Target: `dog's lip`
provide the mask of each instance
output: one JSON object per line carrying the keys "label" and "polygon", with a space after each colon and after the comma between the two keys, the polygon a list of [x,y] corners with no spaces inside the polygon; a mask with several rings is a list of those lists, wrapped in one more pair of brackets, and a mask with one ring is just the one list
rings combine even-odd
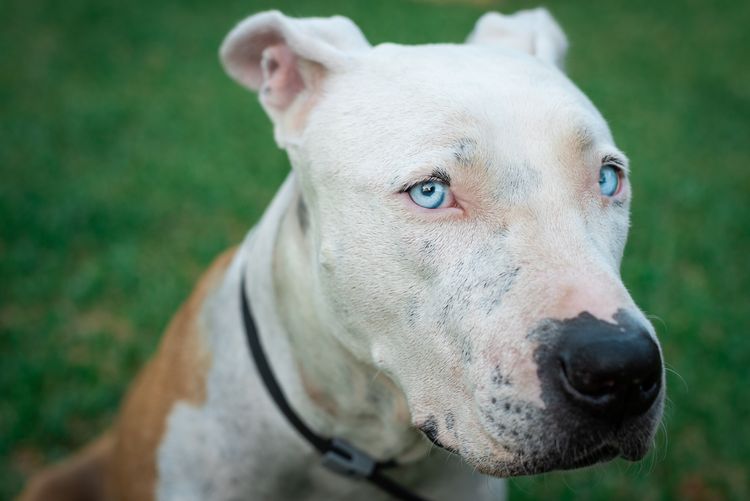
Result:
{"label": "dog's lip", "polygon": [[617,458],[621,453],[620,448],[614,444],[608,443],[604,443],[597,447],[579,454],[574,454],[567,458],[564,455],[560,456],[559,453],[551,454],[546,457],[542,456],[530,461],[522,459],[520,467],[516,471],[512,472],[512,476],[525,475],[532,475],[544,473],[557,470],[569,470],[587,467],[602,462],[611,460]]}
{"label": "dog's lip", "polygon": [[619,447],[610,443],[605,443],[591,451],[588,451],[582,455],[574,458],[569,464],[564,465],[564,469],[576,468],[580,468],[592,465],[602,461],[607,461],[617,457],[622,453]]}
{"label": "dog's lip", "polygon": [[542,474],[558,470],[567,470],[588,467],[600,462],[612,460],[620,454],[620,448],[610,443],[606,443],[580,454],[572,454],[567,457],[561,456],[559,452],[546,455],[533,456],[529,457],[519,456],[510,461],[499,461],[492,464],[481,462],[477,464],[466,458],[472,464],[482,473],[494,476],[505,477],[511,477]]}
{"label": "dog's lip", "polygon": [[647,443],[642,444],[636,443],[624,443],[620,455],[624,459],[633,462],[641,460],[649,452],[650,448]]}
{"label": "dog's lip", "polygon": [[[491,466],[487,463],[475,466],[484,473],[497,476],[519,476],[539,474],[557,470],[567,470],[587,467],[598,463],[612,460],[620,456],[628,459],[628,452],[621,447],[619,441],[616,437],[603,438],[601,442],[593,444],[582,450],[569,449],[562,451],[550,449],[543,452],[539,451],[528,455],[530,451],[511,452],[494,438],[491,434],[484,430],[487,437],[491,442],[496,454],[493,454],[495,466]],[[474,463],[471,457],[464,454],[464,448],[457,452],[473,465]],[[510,457],[506,456],[510,452]]]}
{"label": "dog's lip", "polygon": [[458,453],[458,451],[452,447],[446,445],[439,439],[438,434],[427,429],[423,426],[416,426],[423,436],[429,440],[433,445],[445,450],[451,453]]}

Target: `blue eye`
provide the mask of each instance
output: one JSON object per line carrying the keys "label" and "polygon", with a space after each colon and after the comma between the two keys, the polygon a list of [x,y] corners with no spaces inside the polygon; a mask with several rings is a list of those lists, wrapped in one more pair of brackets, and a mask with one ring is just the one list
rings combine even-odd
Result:
{"label": "blue eye", "polygon": [[620,178],[619,169],[611,165],[605,165],[601,167],[599,175],[599,184],[602,195],[609,197],[613,196],[619,192],[620,184]]}
{"label": "blue eye", "polygon": [[435,209],[440,207],[446,199],[446,195],[449,191],[447,185],[441,182],[431,180],[418,183],[408,190],[409,195],[413,202],[424,208],[431,209]]}

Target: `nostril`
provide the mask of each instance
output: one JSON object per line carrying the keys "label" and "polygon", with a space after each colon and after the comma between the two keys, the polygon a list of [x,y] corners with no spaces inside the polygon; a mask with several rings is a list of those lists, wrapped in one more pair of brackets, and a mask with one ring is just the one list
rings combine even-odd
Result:
{"label": "nostril", "polygon": [[581,394],[581,395],[595,398],[605,396],[616,390],[617,382],[614,378],[603,377],[599,378],[596,373],[585,368],[573,371],[562,357],[560,360],[561,372],[566,382],[568,382],[573,390]]}
{"label": "nostril", "polygon": [[600,396],[607,395],[613,393],[616,389],[616,382],[612,379],[602,380],[597,386],[592,386],[588,393],[589,395],[594,396]]}
{"label": "nostril", "polygon": [[638,397],[644,400],[649,400],[649,404],[657,395],[661,388],[661,371],[657,371],[653,373],[646,379],[638,385]]}
{"label": "nostril", "polygon": [[659,373],[655,373],[641,381],[636,379],[635,383],[638,384],[638,387],[641,393],[649,393],[656,388],[659,378]]}
{"label": "nostril", "polygon": [[610,380],[594,383],[590,374],[580,371],[572,372],[564,360],[560,358],[560,379],[563,383],[564,389],[567,395],[577,402],[592,407],[604,407],[611,401],[611,397],[614,392],[615,386],[614,380]]}

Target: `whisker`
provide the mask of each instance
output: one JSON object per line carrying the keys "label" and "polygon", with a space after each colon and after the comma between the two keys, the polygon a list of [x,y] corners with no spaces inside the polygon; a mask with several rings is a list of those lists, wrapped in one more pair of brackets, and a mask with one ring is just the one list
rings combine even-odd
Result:
{"label": "whisker", "polygon": [[689,392],[689,387],[686,381],[676,370],[672,369],[669,365],[665,363],[664,365],[665,367],[665,371],[674,375],[681,381],[684,387],[686,392]]}
{"label": "whisker", "polygon": [[660,316],[653,314],[647,314],[645,315],[648,319],[658,321],[662,326],[665,332],[668,331],[668,327],[666,323]]}
{"label": "whisker", "polygon": [[666,460],[667,456],[667,452],[669,445],[669,440],[668,431],[666,425],[663,420],[660,420],[659,425],[659,429],[663,434],[664,439],[664,443],[663,447],[664,453],[663,457],[661,459],[662,461]]}

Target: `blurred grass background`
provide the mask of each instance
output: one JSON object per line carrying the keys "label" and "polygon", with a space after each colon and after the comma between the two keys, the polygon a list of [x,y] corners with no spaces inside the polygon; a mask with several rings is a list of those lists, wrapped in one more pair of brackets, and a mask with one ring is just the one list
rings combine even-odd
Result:
{"label": "blurred grass background", "polygon": [[[279,1],[231,0],[215,2],[164,0],[105,2],[93,0],[2,0],[0,44],[0,500],[16,494],[26,475],[76,449],[107,426],[129,381],[154,348],[163,327],[214,255],[240,240],[264,209],[288,170],[287,159],[273,144],[270,126],[253,97],[224,76],[215,57],[220,40],[236,21],[254,11],[275,7],[295,16],[344,14],[359,24],[372,43],[461,41],[485,9],[508,11],[537,5],[521,1],[468,3],[347,0]],[[622,0],[602,2],[569,0],[547,4],[571,38],[568,72],[608,118],[619,145],[632,158],[634,192],[633,227],[622,271],[636,301],[655,318],[671,372],[668,377],[670,401],[656,451],[639,464],[616,462],[579,472],[557,473],[511,481],[511,499],[750,499],[750,339],[749,302],[750,205],[750,2]]]}

